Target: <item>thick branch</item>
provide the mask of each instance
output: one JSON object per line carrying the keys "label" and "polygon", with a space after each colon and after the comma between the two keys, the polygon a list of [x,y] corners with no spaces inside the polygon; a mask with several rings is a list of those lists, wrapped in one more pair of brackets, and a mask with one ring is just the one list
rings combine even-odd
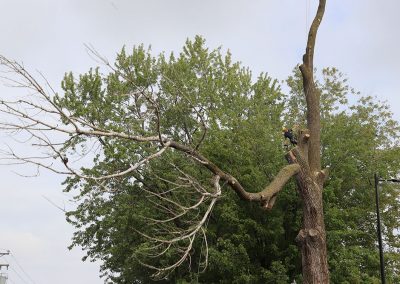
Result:
{"label": "thick branch", "polygon": [[277,193],[282,189],[289,179],[300,171],[300,166],[297,164],[291,164],[281,169],[272,182],[260,192],[256,193],[247,192],[232,176],[225,174],[227,179],[226,180],[230,186],[234,189],[238,196],[244,200],[261,202],[262,206],[266,209],[271,209],[275,200]]}
{"label": "thick branch", "polygon": [[230,186],[238,195],[238,196],[244,200],[253,201],[257,201],[262,202],[263,207],[270,209],[274,203],[269,202],[283,187],[287,183],[289,179],[300,171],[300,166],[297,164],[292,164],[285,167],[281,169],[274,179],[265,189],[260,192],[256,193],[247,192],[235,177],[223,171],[217,166],[202,155],[196,151],[185,145],[180,144],[172,141],[170,145],[174,148],[178,150],[186,153],[191,156],[196,160],[207,168],[214,174],[218,176]]}
{"label": "thick branch", "polygon": [[317,182],[320,186],[324,186],[323,185],[329,177],[329,173],[330,169],[328,168],[326,168],[320,171],[316,172],[316,178]]}
{"label": "thick branch", "polygon": [[291,164],[281,169],[279,173],[275,177],[273,181],[262,191],[258,193],[250,193],[250,200],[260,200],[264,209],[271,209],[275,202],[276,198],[276,194],[282,189],[292,176],[296,175],[300,170],[300,166],[297,164]]}

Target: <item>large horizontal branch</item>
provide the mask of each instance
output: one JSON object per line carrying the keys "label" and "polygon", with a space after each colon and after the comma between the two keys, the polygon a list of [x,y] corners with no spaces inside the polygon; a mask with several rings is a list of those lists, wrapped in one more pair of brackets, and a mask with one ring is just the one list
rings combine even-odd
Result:
{"label": "large horizontal branch", "polygon": [[282,190],[282,189],[286,184],[290,178],[297,174],[300,170],[300,166],[297,164],[292,164],[286,166],[280,170],[273,180],[265,189],[260,192],[256,193],[249,193],[245,194],[242,198],[247,199],[251,201],[260,201],[264,209],[271,209],[274,204],[276,197],[277,193]]}
{"label": "large horizontal branch", "polygon": [[229,174],[224,172],[217,166],[202,155],[196,151],[185,145],[182,145],[175,142],[171,142],[171,147],[184,152],[191,156],[201,164],[208,168],[212,173],[221,177],[221,180],[225,181],[238,195],[238,196],[244,200],[253,201],[257,201],[261,202],[263,206],[269,209],[273,205],[270,201],[284,186],[288,181],[289,179],[300,171],[300,167],[298,164],[294,164],[288,165],[281,169],[272,182],[263,190],[259,192],[255,193],[250,192],[246,191],[236,178]]}
{"label": "large horizontal branch", "polygon": [[263,207],[270,209],[273,204],[270,200],[282,189],[289,179],[300,171],[300,167],[298,164],[294,164],[288,165],[281,169],[272,182],[263,190],[259,192],[255,193],[249,192],[245,190],[243,186],[239,183],[237,179],[228,173],[225,172],[198,152],[188,146],[184,145],[171,141],[170,146],[178,150],[186,153],[191,156],[197,161],[204,166],[210,170],[213,174],[218,176],[230,186],[238,195],[238,196],[244,200],[253,201],[257,201],[262,203]]}

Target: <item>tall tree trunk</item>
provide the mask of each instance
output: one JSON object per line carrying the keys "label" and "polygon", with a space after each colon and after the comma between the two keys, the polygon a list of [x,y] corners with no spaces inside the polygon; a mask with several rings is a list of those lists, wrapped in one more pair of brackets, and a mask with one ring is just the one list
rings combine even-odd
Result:
{"label": "tall tree trunk", "polygon": [[302,265],[303,279],[304,283],[329,283],[329,275],[327,259],[326,238],[323,210],[322,197],[322,185],[326,177],[326,173],[322,171],[316,175],[313,174],[307,161],[306,155],[308,132],[304,131],[302,134],[303,138],[302,147],[294,148],[287,156],[289,163],[293,164],[296,163],[300,165],[300,170],[296,177],[297,182],[301,197],[303,201],[303,227],[298,234],[296,240],[300,247],[302,258]]}
{"label": "tall tree trunk", "polygon": [[300,68],[302,75],[304,92],[307,104],[307,125],[308,131],[300,133],[299,146],[290,155],[289,161],[292,163],[297,162],[300,166],[300,171],[296,177],[301,197],[303,201],[303,227],[300,231],[296,239],[300,247],[302,256],[302,261],[303,279],[304,283],[329,283],[329,275],[327,259],[326,236],[324,220],[322,196],[323,184],[327,177],[327,172],[321,169],[321,152],[320,133],[321,129],[320,116],[320,94],[315,85],[313,74],[313,63],[316,35],[324,13],[326,0],[320,0],[317,12],[309,31],[306,49],[303,59],[303,63]]}

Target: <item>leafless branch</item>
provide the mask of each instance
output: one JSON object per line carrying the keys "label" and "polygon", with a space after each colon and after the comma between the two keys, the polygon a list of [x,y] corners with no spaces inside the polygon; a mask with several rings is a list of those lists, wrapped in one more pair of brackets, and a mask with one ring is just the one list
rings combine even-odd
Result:
{"label": "leafless branch", "polygon": [[[208,246],[205,233],[205,226],[215,204],[221,193],[221,188],[219,184],[220,177],[215,175],[212,181],[212,185],[215,190],[211,193],[204,188],[198,191],[201,197],[196,203],[191,206],[183,206],[160,193],[153,192],[157,197],[174,205],[178,211],[171,211],[172,217],[163,220],[147,219],[159,225],[160,230],[158,234],[156,232],[150,235],[137,231],[139,234],[150,241],[153,245],[145,251],[145,256],[153,258],[159,258],[173,249],[179,252],[175,259],[170,265],[163,267],[154,266],[139,260],[145,266],[155,270],[153,277],[158,279],[167,277],[170,273],[184,262],[189,261],[191,257],[190,253],[192,249],[195,238],[199,235],[204,238],[204,256],[203,265],[206,266],[208,262]],[[169,223],[174,222],[178,219],[195,211],[200,210],[200,207],[205,205],[207,202],[208,204],[205,211],[194,220],[187,222],[187,225],[182,227],[173,226],[169,226]],[[192,184],[195,183],[199,185],[197,181],[185,173],[184,178],[179,180]],[[169,235],[174,236],[170,238],[165,238],[165,231],[169,231]]]}

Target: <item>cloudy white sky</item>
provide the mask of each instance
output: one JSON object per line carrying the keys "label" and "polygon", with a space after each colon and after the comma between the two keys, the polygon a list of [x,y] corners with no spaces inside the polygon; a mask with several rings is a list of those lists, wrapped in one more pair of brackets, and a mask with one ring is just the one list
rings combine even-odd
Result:
{"label": "cloudy white sky", "polygon": [[[110,58],[125,45],[129,47],[136,44],[152,45],[153,52],[179,50],[187,37],[192,38],[199,33],[205,37],[209,46],[230,49],[235,59],[241,61],[256,73],[265,71],[282,81],[300,61],[305,44],[306,28],[315,11],[317,0],[159,0],[138,1],[134,0],[1,0],[0,35],[0,54],[21,61],[32,70],[40,70],[57,90],[65,71],[82,72],[97,64],[87,54],[84,44],[91,44],[102,54]],[[67,204],[68,196],[62,194],[61,178],[45,172],[37,178],[22,178],[12,172],[16,168],[0,167],[0,249],[10,249],[19,263],[37,284],[102,283],[98,276],[98,264],[82,263],[80,250],[67,251],[73,229],[66,223],[62,212],[50,204],[43,196],[60,205]],[[316,68],[335,66],[348,76],[353,87],[367,95],[372,95],[391,104],[396,119],[400,119],[399,103],[400,55],[399,51],[400,1],[396,0],[328,0],[326,13],[319,32],[315,61]],[[14,259],[9,256],[11,283],[32,283],[19,268]],[[15,91],[0,86],[0,96]],[[0,259],[1,264],[7,259]]]}

